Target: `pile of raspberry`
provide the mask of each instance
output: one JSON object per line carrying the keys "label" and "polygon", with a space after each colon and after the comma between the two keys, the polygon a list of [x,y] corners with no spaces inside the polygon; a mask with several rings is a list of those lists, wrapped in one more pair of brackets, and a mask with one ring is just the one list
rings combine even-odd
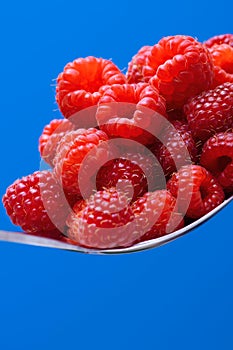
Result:
{"label": "pile of raspberry", "polygon": [[41,170],[17,180],[8,187],[3,198],[3,204],[13,224],[20,226],[25,233],[64,241],[72,244],[95,249],[107,249],[130,246],[136,243],[157,238],[175,231],[208,213],[233,194],[233,33],[213,37],[202,43],[190,36],[178,35],[165,37],[153,46],[144,46],[132,57],[125,75],[111,60],[93,57],[79,58],[66,65],[62,73],[58,75],[56,89],[56,101],[63,118],[52,120],[44,129],[39,139],[39,152],[44,162],[48,165],[47,170]]}

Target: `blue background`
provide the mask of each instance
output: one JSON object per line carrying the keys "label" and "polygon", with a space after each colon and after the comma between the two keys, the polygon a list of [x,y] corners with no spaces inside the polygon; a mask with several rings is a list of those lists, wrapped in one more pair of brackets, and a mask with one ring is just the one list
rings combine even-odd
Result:
{"label": "blue background", "polygon": [[[232,204],[217,216],[194,232],[166,246],[146,252],[122,256],[93,256],[0,242],[0,349],[6,350],[69,349],[190,349],[233,349],[233,265]],[[142,45],[153,44],[165,35],[184,34],[195,36],[201,41],[216,34],[232,32],[232,5],[230,1],[223,1],[217,5],[201,1],[178,2],[134,1],[90,1],[84,2],[66,0],[28,1],[22,0],[1,3],[0,15],[1,51],[0,60],[1,74],[0,93],[1,127],[0,148],[1,156],[0,197],[4,192],[6,187],[17,178],[35,171],[39,166],[39,157],[37,149],[37,140],[44,125],[52,119],[60,116],[54,101],[54,80],[66,63],[80,56],[94,55],[112,59],[122,69],[127,68],[127,63]],[[1,229],[13,229],[1,206],[0,211]]]}

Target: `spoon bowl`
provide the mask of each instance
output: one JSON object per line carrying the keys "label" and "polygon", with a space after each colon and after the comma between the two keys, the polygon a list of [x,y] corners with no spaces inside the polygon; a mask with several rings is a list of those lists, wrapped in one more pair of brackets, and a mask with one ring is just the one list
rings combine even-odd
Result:
{"label": "spoon bowl", "polygon": [[89,254],[107,255],[116,254],[121,254],[137,252],[161,246],[174,240],[190,232],[205,222],[210,219],[231,202],[233,198],[233,196],[226,200],[221,204],[210,212],[199,219],[181,229],[174,232],[158,238],[147,241],[142,242],[126,248],[107,249],[101,250],[91,249],[78,246],[47,238],[35,236],[32,236],[28,234],[17,232],[4,231],[0,230],[0,241],[11,242],[44,247],[53,248],[70,251]]}

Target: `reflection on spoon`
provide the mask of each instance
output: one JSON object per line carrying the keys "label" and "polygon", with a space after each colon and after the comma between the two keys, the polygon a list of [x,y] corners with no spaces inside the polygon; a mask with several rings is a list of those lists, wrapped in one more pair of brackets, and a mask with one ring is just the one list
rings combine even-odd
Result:
{"label": "reflection on spoon", "polygon": [[203,223],[208,220],[230,203],[233,198],[232,196],[217,207],[213,210],[204,216],[192,223],[179,230],[169,234],[152,240],[139,243],[130,247],[124,248],[110,249],[102,250],[90,249],[77,246],[47,238],[39,237],[17,232],[13,232],[5,231],[0,230],[0,241],[12,242],[19,243],[36,246],[46,247],[83,253],[92,254],[114,254],[131,253],[153,248],[158,247],[176,239],[181,236],[186,234]]}

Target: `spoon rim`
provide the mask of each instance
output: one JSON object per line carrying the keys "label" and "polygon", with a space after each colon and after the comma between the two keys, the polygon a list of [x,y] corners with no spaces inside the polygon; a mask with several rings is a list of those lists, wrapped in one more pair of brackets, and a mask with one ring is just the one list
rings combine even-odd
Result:
{"label": "spoon rim", "polygon": [[16,232],[6,231],[0,230],[0,241],[12,242],[43,247],[53,248],[70,251],[88,254],[103,255],[114,255],[132,253],[136,252],[143,251],[161,246],[174,240],[188,233],[199,226],[203,223],[207,221],[232,201],[233,195],[218,206],[208,213],[200,218],[196,220],[192,223],[176,231],[157,238],[142,242],[136,244],[129,247],[121,248],[103,249],[99,249],[85,248],[80,246],[67,243],[52,239],[38,236],[34,236],[20,232]]}

